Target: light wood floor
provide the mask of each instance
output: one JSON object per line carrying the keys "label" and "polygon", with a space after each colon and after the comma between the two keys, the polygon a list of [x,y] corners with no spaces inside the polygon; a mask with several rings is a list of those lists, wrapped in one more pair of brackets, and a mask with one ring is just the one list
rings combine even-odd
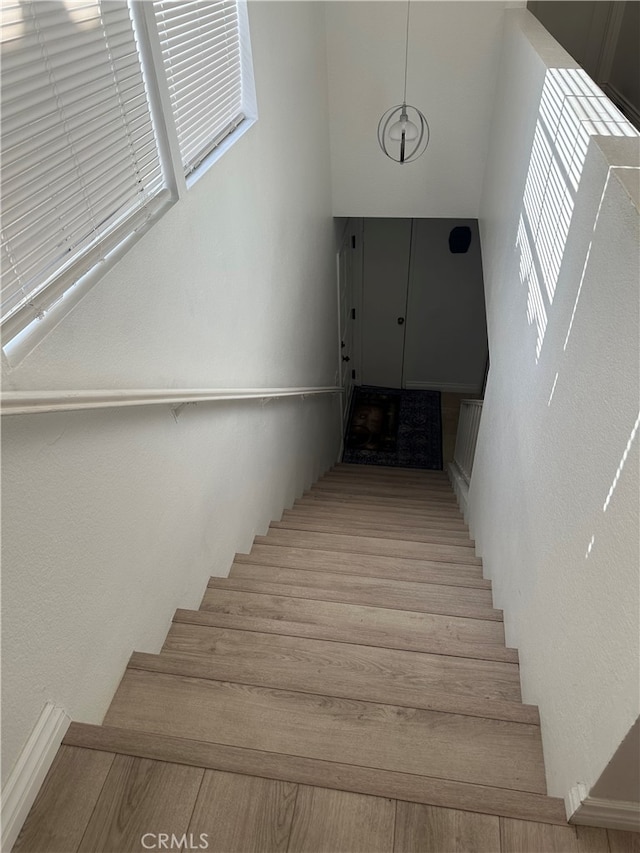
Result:
{"label": "light wood floor", "polygon": [[517,651],[505,647],[502,612],[493,608],[491,592],[444,473],[338,465],[256,540],[249,554],[237,554],[228,578],[211,578],[198,611],[177,610],[160,655],[134,653],[101,727],[73,722],[14,849],[18,853],[122,853],[152,849],[206,849],[223,853],[312,852],[466,853],[473,850],[505,853],[640,853],[639,837],[626,833],[567,826],[562,801],[547,796],[537,707],[521,703]]}

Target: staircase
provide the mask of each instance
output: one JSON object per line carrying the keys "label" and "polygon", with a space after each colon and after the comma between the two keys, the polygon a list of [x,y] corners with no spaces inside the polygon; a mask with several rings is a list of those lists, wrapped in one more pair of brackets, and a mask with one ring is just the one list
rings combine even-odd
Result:
{"label": "staircase", "polygon": [[[562,801],[547,797],[537,708],[521,703],[517,651],[505,647],[502,612],[493,608],[491,591],[444,473],[340,464],[324,477],[256,541],[250,553],[237,555],[228,578],[211,578],[199,611],[177,610],[160,655],[134,653],[102,726],[73,723],[13,851],[59,853],[158,849],[158,834],[174,837],[187,849],[255,851],[460,851],[608,850],[605,830],[567,827]],[[588,831],[590,847],[581,846]]]}

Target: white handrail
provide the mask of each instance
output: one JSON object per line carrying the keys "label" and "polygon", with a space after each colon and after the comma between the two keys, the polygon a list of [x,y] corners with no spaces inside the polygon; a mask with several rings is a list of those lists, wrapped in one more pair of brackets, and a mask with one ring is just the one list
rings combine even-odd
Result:
{"label": "white handrail", "polygon": [[115,408],[166,404],[174,408],[189,403],[241,400],[265,400],[290,397],[340,393],[342,389],[337,386],[316,387],[233,389],[137,389],[87,391],[83,390],[31,391],[3,392],[0,396],[0,411],[2,415],[12,415]]}

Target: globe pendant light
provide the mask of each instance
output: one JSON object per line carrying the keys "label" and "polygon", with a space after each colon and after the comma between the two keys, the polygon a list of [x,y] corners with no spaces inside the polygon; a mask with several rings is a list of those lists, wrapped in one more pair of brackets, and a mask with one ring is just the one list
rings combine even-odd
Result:
{"label": "globe pendant light", "polygon": [[429,141],[429,126],[423,113],[418,109],[406,103],[410,1],[407,1],[407,18],[405,56],[404,92],[402,104],[394,106],[385,112],[378,123],[378,142],[383,152],[391,159],[402,164],[416,160],[425,150]]}

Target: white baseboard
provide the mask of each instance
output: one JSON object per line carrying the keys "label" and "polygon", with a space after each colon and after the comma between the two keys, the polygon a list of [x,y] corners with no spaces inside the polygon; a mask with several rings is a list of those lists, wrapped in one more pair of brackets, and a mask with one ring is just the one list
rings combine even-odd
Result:
{"label": "white baseboard", "polygon": [[445,392],[450,392],[464,394],[480,394],[482,385],[463,384],[421,381],[405,381],[404,388],[408,390],[431,390]]}
{"label": "white baseboard", "polygon": [[634,832],[640,832],[640,803],[601,799],[588,796],[586,785],[579,784],[570,790],[565,802],[568,820],[572,824],[592,826]]}
{"label": "white baseboard", "polygon": [[71,721],[63,709],[47,702],[15,765],[2,791],[1,821],[2,827],[2,850],[8,853],[14,844],[49,769]]}
{"label": "white baseboard", "polygon": [[468,500],[469,486],[464,478],[455,462],[450,462],[447,466],[447,472],[455,493],[460,510],[463,515],[465,522],[467,521],[468,511]]}

